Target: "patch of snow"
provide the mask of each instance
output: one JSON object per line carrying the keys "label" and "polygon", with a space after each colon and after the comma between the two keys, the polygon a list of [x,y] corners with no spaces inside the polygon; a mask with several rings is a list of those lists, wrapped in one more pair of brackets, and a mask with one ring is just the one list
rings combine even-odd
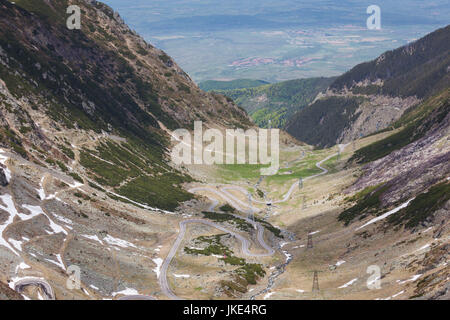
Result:
{"label": "patch of snow", "polygon": [[190,278],[190,275],[184,274],[173,274],[175,278]]}
{"label": "patch of snow", "polygon": [[72,184],[68,183],[68,186],[73,189],[79,188],[80,187],[84,185],[85,184],[76,181]]}
{"label": "patch of snow", "polygon": [[292,259],[292,255],[287,252],[288,251],[283,251],[284,255],[285,253],[286,258],[286,262],[288,262]]}
{"label": "patch of snow", "polygon": [[99,290],[99,288],[91,284],[92,285],[89,285],[92,289],[97,290]]}
{"label": "patch of snow", "polygon": [[28,269],[32,268],[29,265],[24,262],[21,262],[16,268],[15,270],[16,274],[19,270],[19,269],[21,270]]}
{"label": "patch of snow", "polygon": [[409,282],[413,282],[415,281],[423,275],[421,274],[417,274],[419,275],[415,275],[411,278],[406,280],[400,281],[402,280],[397,280],[398,285],[399,284],[403,284]]}
{"label": "patch of snow", "polygon": [[391,215],[396,213],[404,208],[406,208],[409,204],[414,198],[413,198],[386,213],[371,220],[362,226],[361,226],[355,229],[358,230],[359,230],[369,225],[384,219]]}
{"label": "patch of snow", "polygon": [[356,279],[353,279],[347,283],[337,288],[345,288],[349,286],[354,284],[358,279],[359,278],[354,278]]}
{"label": "patch of snow", "polygon": [[10,243],[19,251],[22,251],[22,241],[14,240],[16,239],[9,238],[8,241]]}
{"label": "patch of snow", "polygon": [[97,235],[81,235],[81,236],[86,238],[92,240],[96,241],[103,245],[103,242],[99,239]]}
{"label": "patch of snow", "polygon": [[161,266],[162,266],[163,260],[160,258],[155,258],[154,260],[153,258],[153,262],[157,265],[156,266],[153,270],[156,274],[158,279],[159,279]]}
{"label": "patch of snow", "polygon": [[431,243],[427,244],[416,250],[415,252],[418,252],[426,249],[430,247]]}
{"label": "patch of snow", "polygon": [[320,230],[319,230],[312,232],[308,233],[308,235],[312,235],[316,234],[320,232]]}
{"label": "patch of snow", "polygon": [[123,199],[132,203],[136,205],[152,211],[157,211],[163,213],[175,215],[176,213],[170,211],[164,210],[146,205],[135,201],[121,195],[113,192],[111,191],[108,192],[115,196]]}
{"label": "patch of snow", "polygon": [[58,261],[62,268],[62,269],[66,270],[66,269],[60,254],[57,254],[56,256]]}
{"label": "patch of snow", "polygon": [[304,293],[305,291],[306,290],[298,289],[295,291],[299,293]]}
{"label": "patch of snow", "polygon": [[266,300],[272,296],[275,292],[270,292],[266,294],[263,299]]}
{"label": "patch of snow", "polygon": [[347,261],[341,260],[339,261],[334,265],[337,267],[345,263]]}
{"label": "patch of snow", "polygon": [[111,235],[107,235],[103,240],[109,244],[111,245],[118,246],[124,248],[128,248],[130,247],[137,248],[134,244],[125,240],[113,237]]}
{"label": "patch of snow", "polygon": [[115,296],[119,294],[126,295],[139,295],[139,292],[135,289],[131,288],[127,288],[121,291],[111,293],[113,294],[111,295]]}
{"label": "patch of snow", "polygon": [[63,264],[61,264],[63,263],[59,261],[61,259],[58,259],[58,261],[51,260],[52,259],[44,259],[47,261],[53,264],[54,264],[64,270],[65,270],[65,268]]}
{"label": "patch of snow", "polygon": [[69,219],[59,215],[55,214],[53,214],[54,217],[61,222],[62,222],[69,225],[73,225],[73,224],[72,220]]}
{"label": "patch of snow", "polygon": [[36,189],[38,192],[39,196],[41,200],[45,200],[46,198],[46,194],[44,189],[43,186],[44,177],[42,177],[40,181],[40,189]]}
{"label": "patch of snow", "polygon": [[53,231],[56,234],[61,232],[66,235],[67,235],[67,231],[59,225],[55,223],[49,218],[47,214],[46,215],[40,206],[23,205],[24,208],[28,209],[31,213],[31,215],[20,215],[21,218],[26,217],[25,221],[41,214],[45,215],[49,221],[50,225],[50,227]]}
{"label": "patch of snow", "polygon": [[4,231],[8,226],[10,224],[14,221],[14,217],[18,215],[18,213],[13,202],[11,195],[7,194],[0,196],[1,201],[6,205],[6,207],[0,204],[0,208],[5,211],[9,213],[9,217],[8,218],[4,223],[0,225],[0,245],[2,245],[6,247],[11,250],[15,255],[20,256],[19,255],[15,249],[4,239],[3,234]]}
{"label": "patch of snow", "polygon": [[367,281],[367,286],[371,286],[375,284],[375,283],[381,279],[380,277],[376,277],[376,278]]}
{"label": "patch of snow", "polygon": [[390,299],[395,298],[403,294],[405,292],[404,290],[400,292],[397,292],[399,293],[393,295],[389,297],[384,299],[385,300],[392,300]]}

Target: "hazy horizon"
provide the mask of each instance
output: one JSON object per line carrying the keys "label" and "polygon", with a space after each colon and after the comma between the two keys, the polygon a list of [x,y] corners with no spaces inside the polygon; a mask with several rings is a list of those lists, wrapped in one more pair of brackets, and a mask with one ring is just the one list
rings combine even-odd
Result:
{"label": "hazy horizon", "polygon": [[368,30],[365,23],[369,15],[365,11],[372,1],[306,1],[282,0],[275,3],[267,0],[259,1],[254,0],[217,2],[212,0],[186,1],[177,0],[165,1],[131,0],[126,2],[117,0],[105,0],[105,2],[119,12],[126,22],[149,42],[165,51],[197,82],[208,80],[258,79],[273,82],[300,78],[337,76],[359,63],[373,59],[388,50],[395,49],[446,25],[446,17],[450,13],[445,1],[439,0],[426,3],[414,0],[392,2],[384,0],[376,3],[381,9],[382,30]]}

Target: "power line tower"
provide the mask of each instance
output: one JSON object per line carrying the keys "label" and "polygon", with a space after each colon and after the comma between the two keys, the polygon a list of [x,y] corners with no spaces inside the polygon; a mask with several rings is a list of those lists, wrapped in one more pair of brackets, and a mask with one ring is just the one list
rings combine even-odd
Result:
{"label": "power line tower", "polygon": [[314,271],[313,281],[312,292],[318,292],[320,290],[319,287],[319,282],[318,273],[319,273],[318,271]]}
{"label": "power line tower", "polygon": [[313,248],[313,244],[312,235],[310,231],[308,234],[307,247],[307,249],[309,249]]}
{"label": "power line tower", "polygon": [[[248,194],[249,208],[248,219],[253,222],[255,221],[254,218],[254,213],[252,209],[252,198],[251,194]],[[256,226],[255,227],[256,229]]]}
{"label": "power line tower", "polygon": [[303,199],[303,203],[302,208],[305,209],[306,209],[306,197],[304,194]]}

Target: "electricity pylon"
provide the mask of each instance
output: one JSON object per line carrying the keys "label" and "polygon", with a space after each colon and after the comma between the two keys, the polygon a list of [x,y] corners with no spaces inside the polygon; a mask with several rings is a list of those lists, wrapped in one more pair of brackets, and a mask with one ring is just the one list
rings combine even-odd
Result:
{"label": "electricity pylon", "polygon": [[311,231],[310,233],[309,231],[308,236],[307,249],[309,249],[313,248],[313,244]]}
{"label": "electricity pylon", "polygon": [[319,285],[318,273],[319,273],[318,271],[314,271],[313,281],[312,292],[318,292],[320,290]]}

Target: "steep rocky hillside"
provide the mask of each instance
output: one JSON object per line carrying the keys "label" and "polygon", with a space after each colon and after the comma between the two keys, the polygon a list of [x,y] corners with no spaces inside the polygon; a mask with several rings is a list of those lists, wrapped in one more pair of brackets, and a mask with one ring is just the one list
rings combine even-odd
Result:
{"label": "steep rocky hillside", "polygon": [[[25,0],[12,1],[0,0],[0,299],[84,299],[119,298],[130,286],[145,294],[157,294],[159,270],[160,252],[169,248],[162,248],[174,234],[183,214],[174,214],[181,203],[191,203],[192,196],[182,185],[193,180],[188,174],[172,167],[168,153],[171,129],[192,128],[194,120],[201,120],[211,127],[253,127],[246,113],[222,95],[206,93],[200,90],[168,55],[147,43],[124,23],[118,14],[100,2],[88,0],[71,1]],[[81,30],[70,30],[66,27],[67,7],[73,3],[82,9]],[[82,286],[73,291],[66,286],[70,265],[80,266]],[[49,290],[46,280],[52,284]]]}
{"label": "steep rocky hillside", "polygon": [[[356,205],[342,213],[340,218],[348,223],[355,219],[372,212],[379,214],[383,211],[415,198],[407,208],[411,209],[416,205],[421,205],[421,212],[404,212],[396,215],[397,223],[404,222],[409,227],[415,227],[430,220],[434,212],[444,207],[450,198],[449,186],[450,166],[450,146],[449,142],[450,126],[450,89],[446,89],[440,94],[431,98],[425,102],[413,112],[403,117],[400,122],[406,122],[405,126],[395,133],[383,139],[356,151],[350,161],[372,161],[362,168],[364,173],[348,191],[363,190],[358,199]],[[425,194],[424,199],[418,195]],[[435,196],[431,190],[437,192]],[[425,200],[426,198],[427,203],[420,203]]]}
{"label": "steep rocky hillside", "polygon": [[[286,128],[289,133],[302,141],[322,147],[348,142],[384,129],[400,118],[406,111],[417,106],[422,101],[448,87],[450,82],[449,68],[450,64],[450,26],[447,26],[403,47],[385,53],[373,61],[361,64],[336,79],[324,94],[319,94],[314,102],[294,115],[291,120],[287,123]],[[311,136],[311,128],[315,128],[315,134]],[[333,126],[337,122],[338,126]]]}
{"label": "steep rocky hillside", "polygon": [[[191,180],[188,176],[173,169],[168,165],[167,152],[169,137],[166,130],[181,128],[193,128],[193,120],[202,120],[212,126],[248,127],[252,125],[244,111],[222,96],[201,91],[168,55],[148,44],[130,29],[112,9],[97,1],[67,1],[21,0],[13,2],[0,0],[0,117],[1,146],[12,150],[21,156],[45,167],[58,169],[80,181],[100,184],[104,188],[149,205],[165,209],[174,209],[180,201],[189,199],[190,195],[180,188],[180,183]],[[70,30],[66,27],[67,7],[71,4],[79,5],[82,10],[82,30]]]}
{"label": "steep rocky hillside", "polygon": [[355,162],[364,164],[360,177],[345,192],[353,195],[346,198],[346,207],[337,218],[350,228],[362,221],[363,225],[356,230],[377,222],[376,227],[355,234],[354,238],[356,242],[375,238],[380,234],[392,233],[405,235],[411,237],[410,244],[426,232],[432,232],[432,241],[412,253],[417,254],[423,249],[428,251],[424,256],[409,263],[406,267],[418,275],[428,274],[422,280],[415,283],[413,298],[428,299],[448,299],[449,294],[447,261],[449,257],[448,244],[450,200],[450,89],[448,88],[438,94],[429,98],[418,107],[402,116],[394,125],[396,131],[383,139],[357,150],[349,160],[348,166],[352,167]]}

